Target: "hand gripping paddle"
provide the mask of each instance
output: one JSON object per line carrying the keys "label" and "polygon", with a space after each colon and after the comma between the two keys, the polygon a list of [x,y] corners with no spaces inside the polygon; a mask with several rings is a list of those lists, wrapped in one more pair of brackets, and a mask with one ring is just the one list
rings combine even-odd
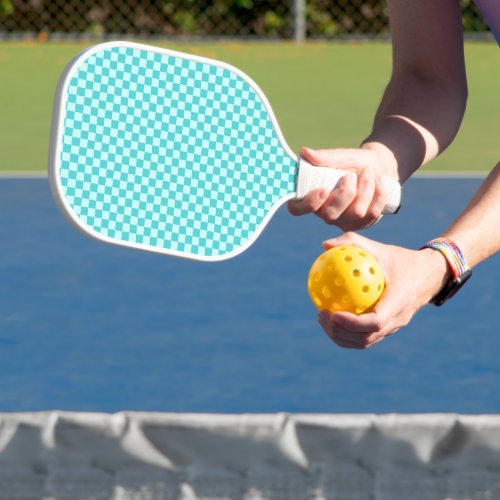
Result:
{"label": "hand gripping paddle", "polygon": [[[303,197],[312,189],[324,186],[332,189],[345,171],[311,166],[292,152],[285,141],[265,95],[251,79],[236,68],[217,61],[163,49],[125,42],[111,42],[95,46],[78,55],[66,69],[59,82],[55,101],[49,161],[49,177],[54,195],[62,211],[75,226],[86,234],[106,242],[183,257],[208,261],[223,260],[239,254],[253,243],[280,205],[290,199]],[[383,178],[389,199],[385,213],[395,212],[400,204],[400,185],[394,178]]]}

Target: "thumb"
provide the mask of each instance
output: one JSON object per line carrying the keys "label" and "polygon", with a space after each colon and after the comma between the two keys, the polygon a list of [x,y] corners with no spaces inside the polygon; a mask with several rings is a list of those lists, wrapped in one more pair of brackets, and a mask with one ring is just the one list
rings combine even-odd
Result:
{"label": "thumb", "polygon": [[343,149],[339,148],[335,149],[320,149],[316,150],[310,148],[304,147],[299,151],[300,156],[313,165],[326,167],[352,169],[351,170],[359,171],[366,166],[366,151],[358,149]]}
{"label": "thumb", "polygon": [[344,233],[337,237],[333,238],[327,240],[322,243],[323,247],[327,250],[334,247],[338,246],[347,245],[352,245],[359,246],[366,249],[370,252],[374,242],[363,236],[351,231]]}

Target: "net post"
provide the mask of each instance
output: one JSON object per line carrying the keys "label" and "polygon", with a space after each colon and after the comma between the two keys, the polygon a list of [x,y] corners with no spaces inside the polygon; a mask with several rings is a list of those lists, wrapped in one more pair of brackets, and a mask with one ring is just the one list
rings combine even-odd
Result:
{"label": "net post", "polygon": [[304,41],[306,37],[306,0],[292,0],[293,30],[293,37],[295,41],[300,43]]}

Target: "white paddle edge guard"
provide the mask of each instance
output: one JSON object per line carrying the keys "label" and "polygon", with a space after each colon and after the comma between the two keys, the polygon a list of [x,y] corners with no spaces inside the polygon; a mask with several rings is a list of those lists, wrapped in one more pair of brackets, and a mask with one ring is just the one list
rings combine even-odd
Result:
{"label": "white paddle edge guard", "polygon": [[186,259],[207,262],[218,262],[233,258],[246,251],[259,237],[273,216],[285,202],[295,197],[295,193],[291,193],[277,201],[271,208],[252,236],[241,246],[224,254],[213,256],[205,256],[137,243],[120,241],[102,234],[85,224],[75,212],[66,199],[59,171],[60,164],[61,136],[63,127],[67,88],[71,79],[83,61],[97,52],[111,48],[124,47],[155,52],[162,54],[210,64],[227,70],[237,75],[246,81],[258,95],[267,111],[273,125],[279,141],[286,152],[291,158],[297,161],[296,155],[287,144],[270,103],[263,91],[254,80],[241,70],[225,62],[209,58],[181,52],[165,48],[126,41],[117,40],[98,44],[85,49],[75,56],[66,67],[60,78],[55,92],[52,119],[48,164],[48,176],[52,194],[57,206],[70,224],[84,235],[104,243]]}
{"label": "white paddle edge guard", "polygon": [[[326,167],[319,167],[311,164],[302,158],[298,158],[298,173],[296,193],[296,198],[301,199],[314,189],[325,188],[332,190],[336,187],[342,177],[350,171]],[[402,190],[400,184],[396,178],[385,176],[380,179],[387,198],[383,213],[386,214],[394,214],[399,210],[401,203]]]}

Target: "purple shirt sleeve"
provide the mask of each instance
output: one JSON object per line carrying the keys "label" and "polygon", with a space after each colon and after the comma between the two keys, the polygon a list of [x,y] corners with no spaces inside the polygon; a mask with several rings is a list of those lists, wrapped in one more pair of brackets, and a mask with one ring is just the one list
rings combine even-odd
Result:
{"label": "purple shirt sleeve", "polygon": [[500,45],[500,0],[475,0],[475,3],[481,12],[486,22],[489,26],[498,44]]}

